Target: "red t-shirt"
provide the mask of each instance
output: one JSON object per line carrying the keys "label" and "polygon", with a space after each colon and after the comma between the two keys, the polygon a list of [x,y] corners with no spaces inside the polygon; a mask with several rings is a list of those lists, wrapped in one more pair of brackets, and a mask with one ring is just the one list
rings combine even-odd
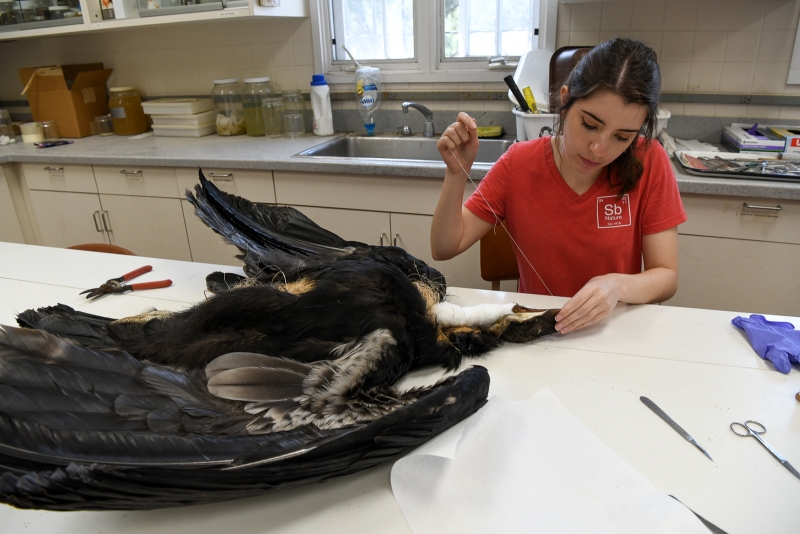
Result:
{"label": "red t-shirt", "polygon": [[637,154],[644,166],[643,176],[635,188],[618,200],[618,193],[609,186],[606,167],[588,192],[579,195],[568,186],[557,169],[549,136],[530,141],[515,143],[496,163],[479,185],[480,194],[476,191],[465,201],[465,206],[478,217],[490,223],[496,222],[492,210],[505,224],[511,236],[521,248],[525,257],[514,247],[520,273],[520,292],[571,297],[593,277],[611,273],[635,274],[642,271],[642,235],[657,233],[687,221],[673,171],[667,155],[659,143],[654,141],[646,151],[642,148]]}

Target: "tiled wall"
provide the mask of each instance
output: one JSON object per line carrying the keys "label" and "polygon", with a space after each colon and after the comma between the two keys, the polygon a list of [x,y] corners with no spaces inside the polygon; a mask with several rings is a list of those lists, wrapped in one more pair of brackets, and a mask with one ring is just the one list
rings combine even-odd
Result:
{"label": "tiled wall", "polygon": [[105,32],[5,42],[0,42],[0,100],[18,100],[22,87],[17,72],[17,68],[41,65],[81,63],[102,61],[106,67],[115,69],[109,82],[111,86],[132,85],[144,96],[210,93],[215,78],[269,76],[280,89],[293,88],[307,89],[314,69],[309,19],[290,19],[250,18],[243,20],[235,20],[188,24],[154,26]]}
{"label": "tiled wall", "polygon": [[[619,34],[644,40],[658,52],[665,92],[800,95],[800,85],[785,84],[800,13],[800,0],[714,0],[680,1],[641,0],[613,2],[579,2],[559,5],[557,45],[592,45]],[[314,69],[310,20],[259,18],[178,25],[169,25],[0,43],[0,100],[19,100],[22,86],[17,75],[17,68],[39,65],[101,61],[114,69],[111,85],[133,85],[145,96],[209,93],[213,78],[270,76],[279,89],[296,87],[306,90]],[[762,106],[664,103],[673,114],[739,117],[800,119],[800,106]],[[506,91],[499,74],[497,83],[386,84],[383,89]],[[507,101],[432,101],[423,103],[435,110],[508,111]],[[335,109],[356,107],[352,102],[334,102]],[[383,102],[384,109],[399,109],[400,102]],[[347,85],[331,86],[334,91],[351,90]]]}
{"label": "tiled wall", "polygon": [[[596,44],[616,35],[640,39],[652,46],[658,54],[664,92],[800,95],[800,85],[786,84],[800,11],[800,0],[727,0],[665,1],[649,0],[635,2],[573,3],[559,5],[557,46]],[[675,114],[738,117],[779,118],[800,118],[800,106],[768,106],[689,104],[668,103],[663,105]]]}

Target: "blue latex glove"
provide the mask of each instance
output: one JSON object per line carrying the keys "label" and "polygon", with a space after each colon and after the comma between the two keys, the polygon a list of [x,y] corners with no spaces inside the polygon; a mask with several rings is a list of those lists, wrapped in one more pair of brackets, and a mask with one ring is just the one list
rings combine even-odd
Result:
{"label": "blue latex glove", "polygon": [[749,340],[755,351],[764,359],[770,360],[774,365],[776,369],[787,374],[791,369],[791,363],[800,363],[800,331],[794,329],[794,325],[790,323],[770,321],[761,315],[753,314],[749,318],[737,317],[732,320],[733,325],[746,331]]}

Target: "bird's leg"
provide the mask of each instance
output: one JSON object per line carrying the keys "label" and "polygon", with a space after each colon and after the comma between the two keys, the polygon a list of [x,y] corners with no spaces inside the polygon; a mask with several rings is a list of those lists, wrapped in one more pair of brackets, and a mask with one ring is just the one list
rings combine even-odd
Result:
{"label": "bird's leg", "polygon": [[542,310],[529,308],[514,304],[513,313],[500,318],[490,327],[489,331],[504,341],[519,343],[527,342],[542,336],[555,333],[556,315],[561,310],[557,309]]}

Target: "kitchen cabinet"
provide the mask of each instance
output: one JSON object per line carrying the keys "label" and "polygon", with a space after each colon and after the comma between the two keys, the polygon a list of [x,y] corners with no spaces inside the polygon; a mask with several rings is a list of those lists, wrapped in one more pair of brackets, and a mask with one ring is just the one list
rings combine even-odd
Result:
{"label": "kitchen cabinet", "polygon": [[[436,178],[401,177],[339,174],[320,174],[285,171],[274,171],[276,203],[293,205],[321,225],[346,239],[360,241],[370,244],[380,244],[380,236],[388,231],[384,244],[396,244],[440,270],[446,276],[449,285],[482,289],[489,289],[491,284],[480,278],[479,244],[449,261],[433,262],[430,252],[430,227],[443,180]],[[314,208],[324,208],[329,211],[314,211]]]}
{"label": "kitchen cabinet", "polygon": [[110,243],[109,234],[102,228],[102,207],[97,194],[37,190],[30,190],[29,195],[31,203],[30,207],[34,218],[34,226],[39,244],[52,247],[65,248],[74,245],[89,243]]}
{"label": "kitchen cabinet", "polygon": [[109,235],[102,227],[102,210],[91,165],[25,164],[21,164],[20,173],[29,205],[36,241],[40,245],[62,248],[78,244],[95,242],[110,243]]}
{"label": "kitchen cabinet", "polygon": [[8,183],[1,167],[0,168],[0,241],[6,242],[25,243],[22,230],[12,198]]}
{"label": "kitchen cabinet", "polygon": [[[194,192],[194,188],[199,182],[197,168],[175,168],[178,188],[181,198],[181,204],[192,260],[199,262],[241,266],[241,261],[235,257],[240,252],[237,248],[227,243],[217,234],[202,222],[194,213],[194,207],[184,198],[187,190]],[[271,171],[263,171],[211,168],[202,168],[204,175],[222,191],[246,198],[254,202],[275,204],[275,194],[273,180]]]}
{"label": "kitchen cabinet", "polygon": [[739,197],[686,194],[682,196],[689,220],[679,227],[679,290],[667,305],[786,315],[800,315],[800,279],[797,275],[800,270],[800,201]]}
{"label": "kitchen cabinet", "polygon": [[[403,248],[413,255],[440,271],[445,277],[448,286],[469,288],[490,289],[491,283],[483,280],[480,276],[480,249],[477,243],[457,257],[446,261],[436,261],[432,259],[430,248],[430,232],[433,215],[416,215],[391,213],[391,221],[392,243]],[[511,288],[517,288],[515,282]]]}
{"label": "kitchen cabinet", "polygon": [[294,207],[323,228],[332,232],[349,241],[355,241],[375,246],[383,245],[387,246],[391,244],[391,222],[389,213],[381,212],[357,210],[350,210],[294,205]]}
{"label": "kitchen cabinet", "polygon": [[174,168],[126,168],[110,166],[21,164],[21,171],[27,190],[37,241],[44,246],[64,247],[89,242],[111,243],[129,249],[139,255],[191,261],[191,256]]}
{"label": "kitchen cabinet", "polygon": [[[307,0],[290,0],[282,4],[262,6],[258,4],[258,0],[245,0],[227,1],[225,9],[208,10],[152,16],[139,17],[139,12],[132,8],[136,5],[136,0],[130,0],[127,5],[130,12],[126,18],[103,20],[99,0],[81,0],[82,19],[78,20],[69,19],[39,23],[12,24],[0,26],[0,41],[32,37],[39,37],[98,30],[103,31],[161,24],[173,24],[203,21],[217,21],[248,17],[309,17]],[[195,5],[187,5],[187,9],[200,9]]]}

